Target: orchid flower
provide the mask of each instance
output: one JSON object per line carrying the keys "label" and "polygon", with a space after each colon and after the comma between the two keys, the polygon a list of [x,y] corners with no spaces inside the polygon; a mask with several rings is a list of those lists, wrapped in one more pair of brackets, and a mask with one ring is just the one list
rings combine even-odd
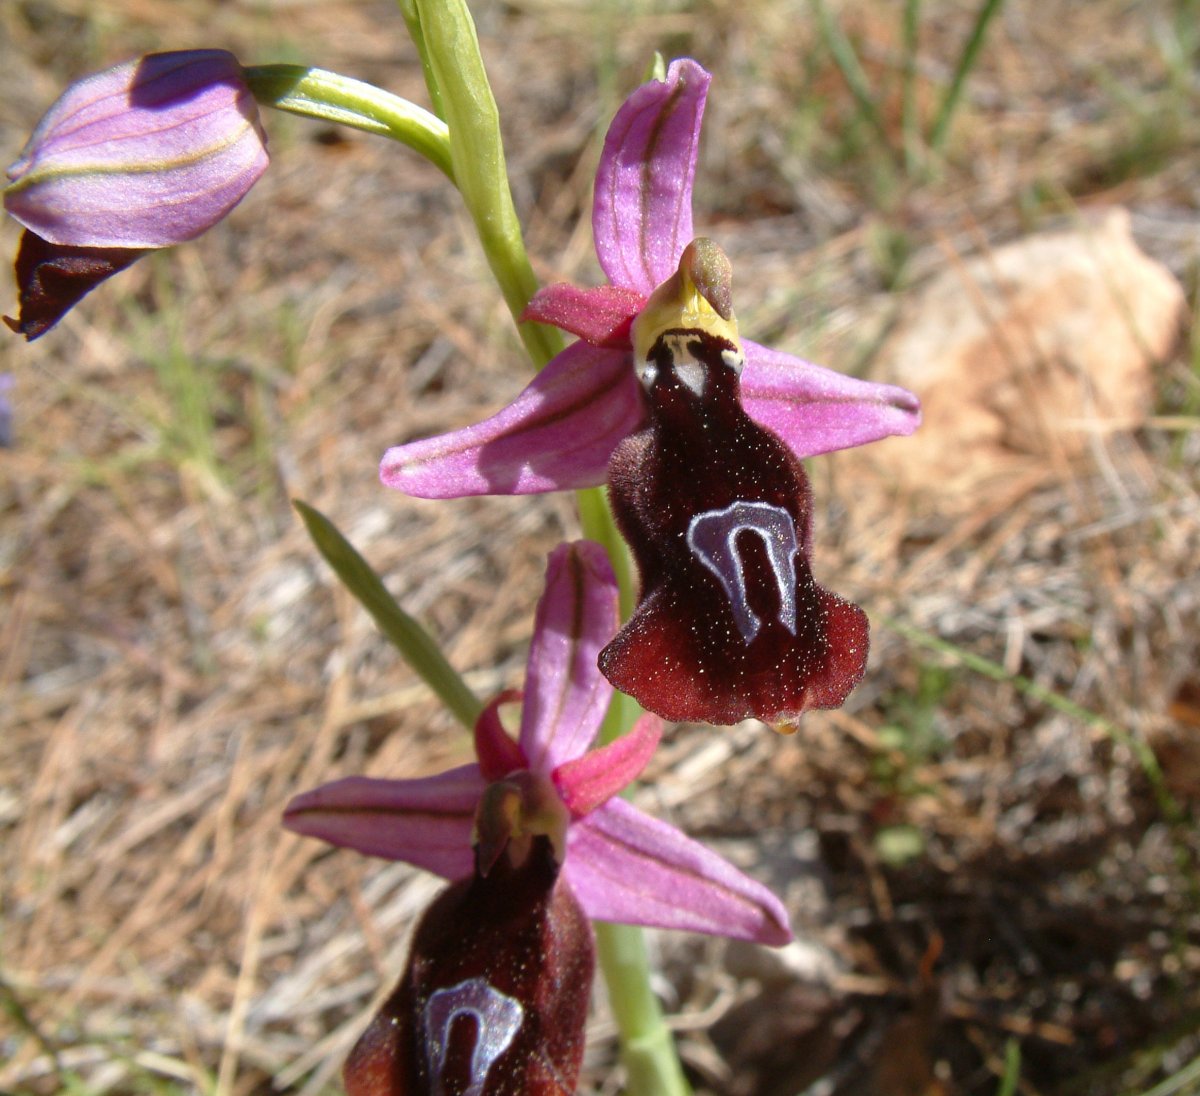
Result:
{"label": "orchid flower", "polygon": [[17,263],[22,317],[9,325],[32,339],[49,329],[92,288],[148,251],[192,239],[217,223],[243,198],[267,167],[266,136],[259,122],[256,103],[237,58],[223,50],[194,50],[147,55],[84,79],[69,87],[43,118],[16,163],[7,170],[11,182],[4,191],[5,210],[25,227]]}
{"label": "orchid flower", "polygon": [[866,616],[856,607],[814,583],[809,567],[812,531],[811,493],[800,459],[910,431],[919,424],[919,401],[904,389],[852,379],[741,338],[733,313],[731,265],[714,242],[693,238],[691,200],[700,128],[710,77],[695,61],[672,62],[665,80],[645,83],[622,105],[609,129],[596,178],[593,227],[597,258],[611,284],[591,290],[556,284],[535,295],[524,317],[559,326],[581,338],[552,361],[510,406],[478,425],[391,449],[382,461],[382,481],[413,496],[439,498],[485,493],[522,493],[608,484],[618,525],[638,563],[641,591],[635,616],[600,656],[600,667],[611,683],[663,718],[727,724],[754,716],[788,732],[808,708],[840,706],[865,671],[869,643]]}
{"label": "orchid flower", "polygon": [[[596,178],[592,225],[597,258],[610,284],[589,289],[559,283],[541,290],[531,301],[524,318],[558,326],[581,339],[556,356],[509,406],[483,422],[439,436],[394,447],[383,458],[380,475],[385,484],[417,498],[451,498],[483,494],[520,494],[598,486],[606,481],[609,459],[619,442],[647,424],[648,412],[632,361],[631,327],[653,291],[676,273],[682,254],[693,238],[692,197],[700,130],[711,75],[691,59],[672,62],[665,80],[642,84],[622,105],[608,131]],[[752,420],[772,431],[800,458],[863,444],[891,435],[911,433],[919,423],[919,404],[914,394],[897,387],[858,380],[743,339],[742,405]]]}
{"label": "orchid flower", "polygon": [[786,913],[771,892],[675,828],[649,816],[616,794],[636,777],[651,756],[661,733],[661,721],[644,715],[627,735],[590,752],[613,691],[596,667],[597,653],[618,627],[617,588],[607,557],[598,545],[583,541],[561,546],[550,556],[545,591],[539,603],[529,658],[519,734],[514,742],[501,725],[499,707],[520,694],[504,693],[485,709],[475,728],[476,761],[428,778],[397,780],[349,777],[295,797],[283,815],[288,829],[368,854],[408,862],[456,881],[490,869],[504,851],[511,858],[540,835],[550,838],[561,866],[562,876],[589,918],[710,933],[777,945],[790,939]]}

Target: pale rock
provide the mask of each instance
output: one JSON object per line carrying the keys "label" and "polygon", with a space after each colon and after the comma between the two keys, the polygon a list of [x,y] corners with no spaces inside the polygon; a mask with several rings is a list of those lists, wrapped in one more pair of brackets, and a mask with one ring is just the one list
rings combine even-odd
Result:
{"label": "pale rock", "polygon": [[1155,391],[1155,365],[1170,355],[1181,333],[1188,305],[1182,287],[1166,268],[1139,250],[1132,236],[1128,211],[1115,207],[1072,229],[1035,235],[947,267],[914,297],[907,314],[884,348],[882,378],[914,390],[922,400],[925,418],[916,435],[873,446],[873,457],[910,488],[936,484],[950,493],[975,487],[985,478],[1015,474],[1022,465],[1062,466],[1085,450],[1096,433],[1137,428],[1150,413]]}

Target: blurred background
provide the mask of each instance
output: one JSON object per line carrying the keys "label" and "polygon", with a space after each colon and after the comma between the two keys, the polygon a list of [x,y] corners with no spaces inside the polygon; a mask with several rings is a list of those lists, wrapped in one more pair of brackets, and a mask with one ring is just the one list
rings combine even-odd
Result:
{"label": "blurred background", "polygon": [[[1194,812],[1200,793],[1200,352],[1188,321],[1200,278],[1200,4],[1166,0],[932,0],[480,1],[473,5],[504,126],[514,192],[540,278],[598,283],[588,217],[599,139],[656,51],[695,57],[714,73],[696,188],[696,225],[731,254],[742,333],[841,370],[907,384],[926,402],[921,434],[808,462],[817,497],[817,579],[865,607],[874,624],[871,668],[843,712],[810,714],[792,739],[755,725],[671,730],[638,799],[774,886],[791,910],[798,942],[781,953],[676,933],[654,935],[662,995],[696,1091],[713,1096],[1200,1093],[1200,873]],[[12,447],[0,451],[0,1084],[2,1093],[337,1093],[340,1062],[404,961],[406,930],[440,885],[430,876],[283,834],[279,811],[294,792],[346,774],[414,776],[462,762],[471,745],[326,570],[288,503],[300,497],[330,515],[484,696],[519,684],[547,551],[579,532],[569,497],[419,502],[380,488],[376,466],[387,446],[479,419],[515,395],[528,368],[452,188],[412,152],[363,135],[269,113],[272,168],[227,221],[193,244],[147,258],[97,291],[39,343],[0,340],[0,371],[14,374]],[[250,62],[309,61],[428,102],[402,18],[387,0],[10,0],[0,10],[0,151],[10,163],[39,118],[70,80],[146,51],[219,45]],[[581,1092],[620,1091],[614,1032],[598,987]],[[0,243],[13,254],[18,228],[6,221]]]}

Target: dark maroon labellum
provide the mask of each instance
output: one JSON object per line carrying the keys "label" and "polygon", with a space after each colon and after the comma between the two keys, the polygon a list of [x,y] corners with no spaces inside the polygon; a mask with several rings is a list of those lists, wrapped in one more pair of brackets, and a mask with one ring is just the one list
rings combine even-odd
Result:
{"label": "dark maroon labellum", "polygon": [[141,249],[84,247],[52,244],[26,229],[22,234],[15,265],[19,304],[19,318],[2,317],[11,330],[24,335],[28,342],[36,339],[58,323],[67,312],[89,292],[109,277],[126,268],[147,252]]}
{"label": "dark maroon labellum", "polygon": [[810,571],[811,491],[801,463],[782,441],[749,418],[740,403],[738,378],[743,358],[738,346],[711,332],[679,328],[662,333],[639,370],[649,412],[649,426],[619,445],[609,464],[610,494],[617,522],[637,561],[641,579],[641,600],[631,620],[600,654],[600,669],[614,686],[634,697],[644,708],[670,720],[730,724],[752,716],[773,724],[791,724],[807,709],[839,707],[864,673],[868,647],[868,625],[862,610],[816,584]]}
{"label": "dark maroon labellum", "polygon": [[594,948],[590,924],[559,873],[548,838],[536,837],[526,862],[516,869],[502,856],[485,876],[454,884],[438,896],[417,927],[405,975],[353,1050],[343,1072],[348,1096],[567,1096],[574,1092],[583,1052],[584,1029],[594,967]]}

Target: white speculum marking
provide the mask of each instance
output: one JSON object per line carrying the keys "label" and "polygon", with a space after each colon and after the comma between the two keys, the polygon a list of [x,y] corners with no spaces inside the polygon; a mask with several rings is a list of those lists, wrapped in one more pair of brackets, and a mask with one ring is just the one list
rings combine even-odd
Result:
{"label": "white speculum marking", "polygon": [[642,386],[648,390],[654,386],[658,376],[658,367],[654,362],[649,360],[642,363],[637,370],[637,375]]}
{"label": "white speculum marking", "polygon": [[465,1016],[473,1017],[476,1024],[475,1044],[471,1056],[470,1086],[463,1091],[463,1096],[481,1096],[491,1066],[511,1043],[522,1023],[524,1011],[520,1002],[497,990],[482,978],[471,978],[452,987],[437,990],[430,997],[425,1007],[423,1017],[426,1051],[435,1084],[435,1096],[444,1094],[444,1076],[453,1024],[459,1018]]}
{"label": "white speculum marking", "polygon": [[758,535],[764,545],[777,588],[779,604],[777,620],[795,636],[797,628],[796,574],[795,556],[800,547],[793,518],[786,510],[765,502],[738,500],[723,509],[702,512],[692,516],[687,533],[687,543],[693,554],[719,581],[729,601],[735,621],[746,644],[755,640],[763,621],[749,606],[743,562],[737,544],[738,535],[748,531]]}

